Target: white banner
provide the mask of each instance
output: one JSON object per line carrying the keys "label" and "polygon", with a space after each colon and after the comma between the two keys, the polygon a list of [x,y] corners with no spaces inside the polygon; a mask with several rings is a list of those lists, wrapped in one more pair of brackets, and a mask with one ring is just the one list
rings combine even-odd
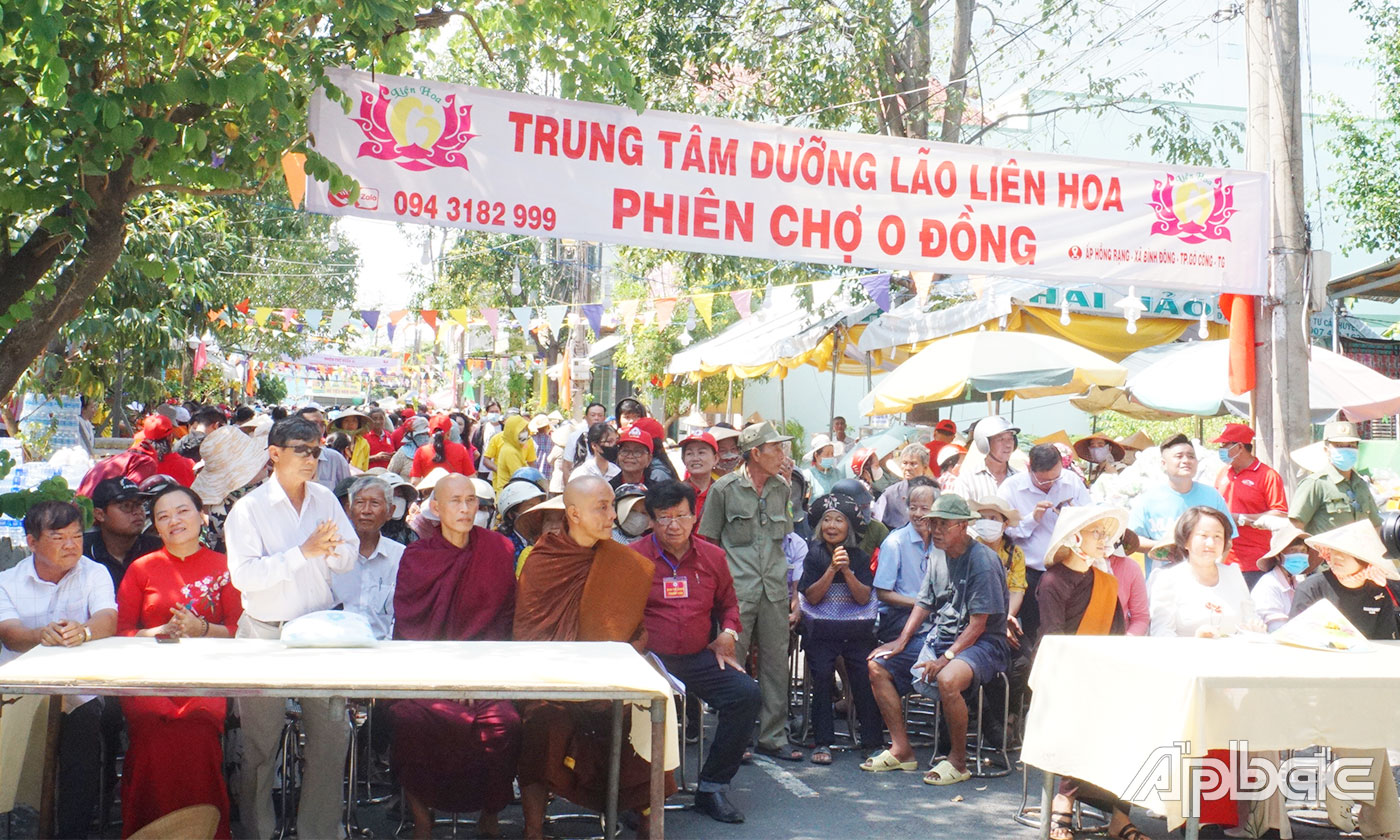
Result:
{"label": "white banner", "polygon": [[362,185],[356,203],[314,181],[308,185],[307,206],[311,211],[472,229],[772,259],[930,272],[1006,274],[1046,281],[1081,281],[1199,291],[1261,294],[1266,290],[1267,177],[1256,172],[1124,163],[887,137],[802,129],[564,100],[338,69],[329,76],[353,103],[349,113],[320,93],[309,113],[314,147]]}

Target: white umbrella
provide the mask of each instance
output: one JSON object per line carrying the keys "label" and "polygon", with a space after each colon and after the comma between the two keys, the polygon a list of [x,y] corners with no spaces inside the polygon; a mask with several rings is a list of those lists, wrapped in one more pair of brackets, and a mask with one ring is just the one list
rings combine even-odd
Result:
{"label": "white umbrella", "polygon": [[980,394],[1031,397],[1081,393],[1091,385],[1108,386],[1122,385],[1128,373],[1121,365],[1063,339],[1023,332],[978,331],[959,334],[934,341],[887,376],[860,403],[861,414],[887,414],[907,411],[919,403],[960,399],[970,391]]}
{"label": "white umbrella", "polygon": [[[1137,401],[1153,408],[1183,414],[1214,416],[1228,411],[1240,416],[1249,415],[1249,396],[1231,394],[1228,385],[1228,340],[1178,343],[1165,352],[1155,348],[1158,358],[1145,368],[1129,377],[1126,390]],[[1324,348],[1312,346],[1309,367],[1309,412],[1314,423],[1322,422],[1339,413],[1348,420],[1361,422],[1400,413],[1400,380],[1391,379],[1359,363]]]}

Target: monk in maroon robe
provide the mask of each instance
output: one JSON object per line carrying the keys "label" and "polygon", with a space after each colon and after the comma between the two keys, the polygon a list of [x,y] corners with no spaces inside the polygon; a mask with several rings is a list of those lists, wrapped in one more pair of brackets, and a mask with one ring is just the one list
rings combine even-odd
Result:
{"label": "monk in maroon robe", "polygon": [[[564,493],[566,532],[543,535],[535,545],[520,577],[514,628],[516,641],[618,641],[631,643],[640,653],[647,647],[643,618],[653,576],[652,563],[627,547],[610,539],[615,513],[612,488],[599,477],[582,477],[569,482]],[[601,811],[605,806],[611,731],[610,702],[568,703],[537,701],[521,704],[523,723],[521,759],[518,772],[526,838],[541,838],[548,791],[584,807]],[[649,798],[650,764],[624,741],[620,773],[619,808],[645,811]],[[667,794],[674,792],[674,780],[667,774]]]}
{"label": "monk in maroon robe", "polygon": [[[510,640],[513,619],[515,586],[513,547],[505,536],[472,524],[479,505],[471,479],[454,474],[437,483],[430,504],[441,521],[441,535],[414,541],[402,554],[394,599],[395,639],[438,641]],[[509,701],[401,700],[391,705],[392,729],[391,767],[405,790],[414,821],[414,838],[431,837],[433,808],[460,813],[479,811],[478,830],[484,837],[498,834],[498,812],[512,801],[512,785],[520,749],[520,717]]]}

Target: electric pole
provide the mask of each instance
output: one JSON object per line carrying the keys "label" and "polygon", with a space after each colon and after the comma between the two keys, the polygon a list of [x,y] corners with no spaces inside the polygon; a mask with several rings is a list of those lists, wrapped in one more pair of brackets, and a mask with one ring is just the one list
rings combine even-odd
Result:
{"label": "electric pole", "polygon": [[1310,269],[1309,240],[1304,211],[1298,0],[1247,0],[1246,25],[1249,90],[1247,136],[1247,167],[1270,174],[1271,229],[1267,294],[1258,300],[1255,311],[1256,385],[1252,400],[1260,454],[1293,485],[1296,470],[1288,454],[1311,441],[1308,368],[1309,302],[1304,291]]}

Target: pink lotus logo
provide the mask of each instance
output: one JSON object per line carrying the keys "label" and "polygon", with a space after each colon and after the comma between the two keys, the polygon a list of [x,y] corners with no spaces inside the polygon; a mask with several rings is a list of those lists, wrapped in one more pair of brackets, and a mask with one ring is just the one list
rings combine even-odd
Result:
{"label": "pink lotus logo", "polygon": [[1233,205],[1233,186],[1223,186],[1223,179],[1218,178],[1211,182],[1200,180],[1176,181],[1172,175],[1167,175],[1165,182],[1155,180],[1150,203],[1157,217],[1149,233],[1176,237],[1190,245],[1210,240],[1231,240],[1226,224],[1235,212]]}
{"label": "pink lotus logo", "polygon": [[456,106],[455,95],[447,95],[440,105],[415,93],[392,97],[388,88],[380,85],[377,98],[362,92],[359,116],[351,118],[363,131],[368,141],[361,145],[357,156],[389,161],[411,171],[424,171],[438,167],[460,167],[468,170],[468,161],[461,151],[465,144],[476,135],[470,133],[470,105]]}

